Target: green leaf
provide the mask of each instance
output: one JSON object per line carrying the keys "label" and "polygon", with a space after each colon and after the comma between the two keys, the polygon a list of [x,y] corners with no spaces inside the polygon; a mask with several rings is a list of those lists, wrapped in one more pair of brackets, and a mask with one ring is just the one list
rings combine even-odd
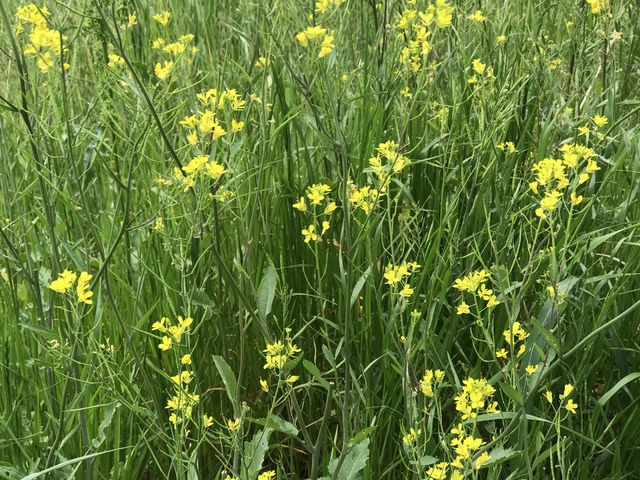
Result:
{"label": "green leaf", "polygon": [[298,436],[299,430],[291,423],[272,413],[268,418],[251,419],[252,422],[262,426],[265,426],[277,431],[293,436]]}
{"label": "green leaf", "polygon": [[559,343],[555,336],[548,331],[538,320],[532,317],[531,320],[532,324],[536,327],[537,331],[542,335],[549,345],[557,352],[559,352]]}
{"label": "green leaf", "polygon": [[235,405],[236,391],[236,378],[234,373],[231,368],[225,360],[220,356],[212,356],[213,360],[225,386],[226,391],[231,403]]}
{"label": "green leaf", "polygon": [[69,460],[66,460],[58,464],[51,467],[45,469],[39,472],[35,472],[28,475],[22,478],[22,480],[33,480],[42,477],[51,472],[62,469],[74,464],[83,462],[92,458],[98,457],[98,456],[115,452],[129,447],[124,447],[95,453],[86,455]]}
{"label": "green leaf", "polygon": [[350,440],[349,445],[352,446],[357,444],[364,440],[366,438],[368,438],[369,434],[373,432],[377,427],[373,425],[362,430],[358,433]]}
{"label": "green leaf", "polygon": [[215,305],[204,291],[197,289],[193,289],[191,296],[191,303],[205,308],[211,308],[215,307]]}
{"label": "green leaf", "polygon": [[106,438],[104,431],[106,429],[110,426],[113,416],[117,408],[121,404],[118,402],[114,402],[106,406],[103,419],[98,428],[98,434],[97,438],[92,439],[92,445],[95,449],[99,448]]}
{"label": "green leaf", "polygon": [[268,265],[258,289],[258,310],[260,317],[264,320],[271,311],[272,305],[274,299],[277,280],[276,271],[273,265]]}
{"label": "green leaf", "polygon": [[257,477],[262,467],[266,453],[268,450],[268,442],[272,429],[267,426],[264,430],[260,430],[255,434],[250,442],[244,442],[244,449],[243,456],[244,460],[242,463],[243,478],[247,480],[255,480]]}
{"label": "green leaf", "polygon": [[423,467],[432,465],[438,462],[438,458],[432,456],[426,455],[425,455],[418,461],[419,465]]}
{"label": "green leaf", "polygon": [[358,280],[354,286],[352,292],[350,300],[350,306],[353,306],[359,295],[371,271],[371,265],[367,269]]}
{"label": "green leaf", "polygon": [[491,458],[484,465],[485,467],[499,464],[504,462],[512,458],[521,454],[521,451],[517,451],[511,448],[496,447],[490,452]]}
{"label": "green leaf", "polygon": [[303,360],[303,366],[325,389],[329,390],[330,386],[328,382],[322,377],[319,370],[316,365],[311,362],[307,360]]}
{"label": "green leaf", "polygon": [[336,478],[336,480],[355,480],[360,478],[360,471],[364,468],[369,457],[369,438],[355,445],[347,454],[342,464],[340,469],[337,473],[337,477],[335,476],[338,463],[338,459],[333,459],[329,462],[328,469],[332,478]]}
{"label": "green leaf", "polygon": [[622,388],[627,384],[632,381],[640,378],[640,372],[635,372],[627,375],[619,381],[596,402],[600,405],[603,406]]}
{"label": "green leaf", "polygon": [[517,403],[519,405],[523,404],[522,403],[522,398],[518,392],[510,385],[507,384],[503,382],[499,382],[499,384],[504,393]]}

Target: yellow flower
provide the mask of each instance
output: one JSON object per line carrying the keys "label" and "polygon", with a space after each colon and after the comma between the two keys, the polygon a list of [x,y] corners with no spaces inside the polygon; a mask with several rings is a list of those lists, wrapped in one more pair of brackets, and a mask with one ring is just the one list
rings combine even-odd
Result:
{"label": "yellow flower", "polygon": [[403,436],[403,443],[406,445],[410,445],[415,442],[415,440],[419,437],[421,433],[421,429],[415,430],[414,428],[410,428],[409,433]]}
{"label": "yellow flower", "polygon": [[484,452],[476,459],[475,468],[478,469],[480,468],[491,459],[491,457],[487,452]]}
{"label": "yellow flower", "polygon": [[483,75],[485,71],[486,65],[479,60],[481,59],[474,59],[472,62],[473,69],[477,74],[482,75]]}
{"label": "yellow flower", "polygon": [[164,317],[162,317],[160,321],[156,321],[152,326],[152,331],[158,330],[163,333],[164,333],[168,330],[167,329],[164,324],[168,324],[170,323],[168,318]]}
{"label": "yellow flower", "polygon": [[477,10],[477,11],[467,17],[469,19],[476,22],[484,22],[486,19],[481,10]]}
{"label": "yellow flower", "polygon": [[468,314],[472,313],[471,312],[468,305],[463,301],[457,308],[457,312],[456,310],[457,315]]}
{"label": "yellow flower", "polygon": [[452,15],[454,8],[448,4],[447,4],[445,0],[436,0],[435,8],[436,10],[436,26],[441,29],[450,25],[452,20]]}
{"label": "yellow flower", "polygon": [[323,39],[320,50],[318,56],[318,58],[322,58],[330,53],[336,47],[333,43],[334,38],[332,35],[328,35]]}
{"label": "yellow flower", "polygon": [[581,136],[586,135],[590,133],[590,129],[589,127],[585,125],[586,126],[578,127],[578,132],[579,132],[578,136]]}
{"label": "yellow flower", "polygon": [[539,364],[537,365],[528,365],[526,368],[526,372],[529,376],[530,375],[536,372],[539,366]]}
{"label": "yellow flower", "polygon": [[499,300],[498,302],[495,295],[491,295],[488,300],[487,305],[487,307],[491,307],[500,304]]}
{"label": "yellow flower", "polygon": [[598,128],[602,127],[608,123],[608,118],[605,116],[595,115],[595,116],[591,118]]}
{"label": "yellow flower", "polygon": [[499,358],[507,359],[508,353],[504,348],[502,348],[498,351],[496,351],[496,356]]}
{"label": "yellow flower", "polygon": [[235,133],[240,132],[243,128],[245,124],[243,121],[237,122],[236,120],[232,120],[231,123],[232,127],[232,131]]}
{"label": "yellow flower", "polygon": [[407,298],[411,296],[413,294],[414,290],[415,289],[411,288],[409,284],[405,284],[402,290],[400,290],[399,295],[405,298]]}
{"label": "yellow flower", "polygon": [[234,419],[230,419],[227,421],[227,425],[231,432],[234,432],[238,430],[240,426],[240,419],[238,418]]}
{"label": "yellow flower", "polygon": [[276,472],[272,470],[270,471],[264,472],[258,476],[257,480],[269,480],[273,479],[276,475]]}
{"label": "yellow flower", "polygon": [[77,297],[79,303],[91,304],[94,302],[89,298],[93,296],[93,292],[88,290],[89,286],[89,282],[93,276],[86,272],[82,272],[78,280],[77,289]]}
{"label": "yellow flower", "polygon": [[297,202],[293,204],[293,208],[294,208],[300,211],[307,211],[307,206],[305,202],[305,198],[304,197],[300,197],[300,200]]}
{"label": "yellow flower", "polygon": [[128,16],[128,24],[129,28],[134,27],[132,26],[137,25],[137,20],[135,12],[134,14]]}
{"label": "yellow flower", "polygon": [[569,399],[565,406],[565,408],[569,411],[574,414],[576,414],[576,408],[579,406],[575,403],[574,403],[572,399]]}
{"label": "yellow flower", "polygon": [[564,389],[563,394],[562,394],[559,396],[561,401],[562,401],[570,395],[574,388],[571,384],[566,384],[564,387]]}
{"label": "yellow flower", "polygon": [[516,355],[518,357],[522,356],[525,352],[526,350],[526,346],[523,344],[521,344],[518,351]]}
{"label": "yellow flower", "polygon": [[485,300],[489,300],[493,292],[491,289],[487,289],[485,284],[482,284],[478,290],[477,293],[481,298]]}
{"label": "yellow flower", "polygon": [[587,3],[590,5],[591,9],[591,13],[596,14],[600,13],[608,8],[608,1],[606,0],[587,0]]}
{"label": "yellow flower", "polygon": [[60,274],[58,279],[52,282],[49,286],[49,288],[59,293],[65,293],[71,288],[77,277],[77,275],[69,270],[66,270]]}
{"label": "yellow flower", "polygon": [[585,169],[585,174],[590,174],[601,169],[597,164],[596,162],[592,160],[588,160],[587,165]]}
{"label": "yellow flower", "polygon": [[583,197],[582,195],[578,196],[573,192],[570,195],[571,203],[573,206],[577,206],[578,205],[583,201]]}
{"label": "yellow flower", "polygon": [[157,21],[164,27],[167,25],[171,14],[167,11],[163,11],[162,13],[154,15],[153,18]]}
{"label": "yellow flower", "polygon": [[551,404],[553,401],[553,395],[551,391],[547,390],[544,395],[547,401]]}
{"label": "yellow flower", "polygon": [[187,139],[190,144],[195,146],[197,144],[198,140],[198,136],[196,131],[194,130],[191,134],[187,136]]}
{"label": "yellow flower", "polygon": [[118,55],[114,54],[109,54],[108,56],[109,60],[108,64],[107,64],[109,68],[115,68],[118,66],[123,66],[125,62],[123,58]]}
{"label": "yellow flower", "polygon": [[330,202],[325,208],[323,214],[325,215],[329,215],[334,211],[336,210],[337,206],[335,202]]}
{"label": "yellow flower", "polygon": [[171,338],[167,336],[163,336],[161,343],[158,346],[161,350],[166,351],[172,348],[172,340]]}
{"label": "yellow flower", "polygon": [[176,429],[177,427],[177,425],[182,422],[182,418],[178,417],[175,412],[170,415],[169,420],[174,426]]}
{"label": "yellow flower", "polygon": [[213,424],[213,417],[211,416],[207,416],[205,413],[203,416],[203,425],[202,423],[203,428],[208,428],[212,426]]}
{"label": "yellow flower", "polygon": [[445,480],[446,478],[447,469],[449,468],[449,464],[446,462],[441,462],[434,466],[428,469],[426,473],[428,480]]}
{"label": "yellow flower", "polygon": [[330,227],[330,223],[327,221],[323,221],[322,224],[322,228],[321,235],[325,235],[324,234]]}
{"label": "yellow flower", "polygon": [[266,380],[260,379],[260,383],[261,387],[264,392],[269,392],[269,388],[268,384]]}
{"label": "yellow flower", "polygon": [[506,42],[507,38],[505,35],[501,35],[497,37],[497,41],[500,43],[502,43]]}
{"label": "yellow flower", "polygon": [[181,359],[181,363],[184,365],[191,365],[192,362],[190,354],[185,354]]}
{"label": "yellow flower", "polygon": [[308,244],[311,240],[316,241],[317,241],[318,237],[314,232],[315,232],[315,225],[311,224],[306,228],[308,229],[303,229],[301,233],[305,236],[304,242]]}
{"label": "yellow flower", "polygon": [[160,63],[156,63],[154,70],[155,75],[161,80],[162,80],[168,76],[169,76],[171,69],[173,65],[173,62],[170,62],[164,61],[164,68]]}
{"label": "yellow flower", "polygon": [[285,381],[286,381],[286,383],[292,384],[296,382],[299,378],[299,376],[293,375],[289,375]]}

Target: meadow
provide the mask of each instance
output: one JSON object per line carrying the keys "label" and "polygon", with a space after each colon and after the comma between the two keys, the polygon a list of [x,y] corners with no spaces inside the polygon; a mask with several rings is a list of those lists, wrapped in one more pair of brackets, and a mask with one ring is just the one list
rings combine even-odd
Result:
{"label": "meadow", "polygon": [[505,0],[498,2],[445,0],[47,0],[37,3],[1,0],[0,11],[0,479],[349,480],[640,479],[640,205],[640,8],[622,0]]}

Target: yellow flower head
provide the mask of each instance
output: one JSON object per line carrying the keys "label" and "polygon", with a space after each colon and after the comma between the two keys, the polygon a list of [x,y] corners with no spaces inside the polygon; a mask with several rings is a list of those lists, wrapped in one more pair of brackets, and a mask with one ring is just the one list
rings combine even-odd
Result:
{"label": "yellow flower head", "polygon": [[162,13],[154,15],[153,18],[157,21],[164,27],[167,25],[171,14],[167,11],[163,11]]}
{"label": "yellow flower head", "polygon": [[58,279],[52,282],[49,286],[49,288],[59,293],[65,293],[71,288],[77,277],[77,275],[69,270],[66,270],[60,274]]}
{"label": "yellow flower head", "polygon": [[89,281],[94,277],[86,272],[82,272],[78,280],[77,289],[77,298],[79,303],[92,304],[92,300],[89,298],[93,296],[93,292],[88,290],[89,286]]}

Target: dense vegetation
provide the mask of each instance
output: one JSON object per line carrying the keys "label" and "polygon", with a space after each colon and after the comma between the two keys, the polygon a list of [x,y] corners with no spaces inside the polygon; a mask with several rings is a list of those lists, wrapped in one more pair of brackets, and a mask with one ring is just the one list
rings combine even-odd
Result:
{"label": "dense vegetation", "polygon": [[0,264],[0,478],[210,479],[614,479],[639,477],[640,395],[639,207],[640,141],[640,14],[636,2],[597,0],[473,2],[434,0],[133,0],[54,0],[33,4],[1,0],[0,5]]}

